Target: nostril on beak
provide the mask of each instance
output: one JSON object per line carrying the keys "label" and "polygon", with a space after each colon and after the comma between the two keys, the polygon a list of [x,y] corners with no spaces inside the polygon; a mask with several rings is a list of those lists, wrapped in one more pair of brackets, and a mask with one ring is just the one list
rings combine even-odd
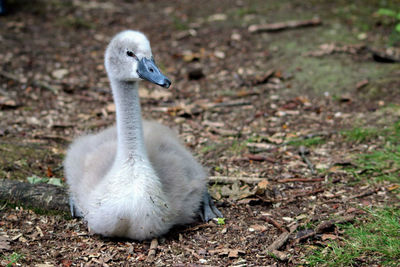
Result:
{"label": "nostril on beak", "polygon": [[171,81],[169,79],[165,79],[163,83],[163,87],[169,88],[171,84]]}

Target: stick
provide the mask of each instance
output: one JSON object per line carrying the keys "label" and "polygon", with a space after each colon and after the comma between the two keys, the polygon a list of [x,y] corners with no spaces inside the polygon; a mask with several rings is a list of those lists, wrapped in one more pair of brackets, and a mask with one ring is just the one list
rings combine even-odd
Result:
{"label": "stick", "polygon": [[271,224],[275,226],[277,228],[282,232],[288,232],[288,230],[281,225],[283,224],[281,224],[272,218],[267,216],[263,216],[263,218],[266,222]]}
{"label": "stick", "polygon": [[158,240],[159,239],[155,238],[151,241],[150,247],[147,258],[147,261],[153,261],[155,257],[157,246],[158,248]]}
{"label": "stick", "polygon": [[355,219],[355,215],[350,215],[337,219],[330,220],[328,221],[324,221],[322,222],[311,232],[294,240],[293,241],[291,245],[295,245],[301,242],[302,241],[314,236],[325,231],[330,228],[336,224],[342,224],[340,223],[350,222],[354,220]]}
{"label": "stick", "polygon": [[352,199],[365,197],[376,193],[380,190],[380,188],[376,188],[374,189],[368,190],[359,194],[352,196],[349,197],[348,200]]}
{"label": "stick", "polygon": [[277,255],[272,252],[275,251],[276,251],[284,245],[284,244],[288,239],[291,234],[297,229],[298,226],[299,225],[295,224],[291,226],[289,231],[286,231],[281,234],[264,252],[265,253],[272,253],[275,255]]}
{"label": "stick", "polygon": [[288,179],[284,179],[276,180],[276,182],[280,183],[297,182],[320,182],[325,180],[325,178],[317,178],[313,179],[301,178],[286,178]]}
{"label": "stick", "polygon": [[58,135],[54,135],[48,134],[50,135],[45,135],[35,134],[33,137],[33,138],[38,139],[44,139],[57,140],[61,140],[66,142],[70,142],[73,140],[69,137]]}
{"label": "stick", "polygon": [[271,163],[276,163],[276,161],[271,158],[260,155],[252,154],[244,154],[244,156],[248,158],[244,160],[260,161],[267,161]]}
{"label": "stick", "polygon": [[215,103],[208,106],[207,108],[210,109],[225,107],[232,107],[241,106],[252,105],[252,103],[248,101],[231,101],[229,102]]}
{"label": "stick", "polygon": [[257,184],[262,181],[266,179],[267,178],[262,178],[244,177],[238,177],[220,176],[213,176],[209,177],[209,183],[223,183],[230,184],[235,183],[241,181],[248,184]]}
{"label": "stick", "polygon": [[314,18],[310,20],[296,21],[291,21],[275,23],[258,25],[250,25],[248,29],[250,33],[272,32],[282,31],[282,30],[299,28],[303,27],[318,26],[322,24],[322,21],[318,18]]}

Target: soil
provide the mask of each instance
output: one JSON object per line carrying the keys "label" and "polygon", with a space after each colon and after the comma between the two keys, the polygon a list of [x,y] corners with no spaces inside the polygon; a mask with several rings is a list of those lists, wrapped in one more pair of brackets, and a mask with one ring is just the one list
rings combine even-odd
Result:
{"label": "soil", "polygon": [[[350,214],[362,219],[364,207],[381,206],[399,199],[388,188],[390,182],[372,183],[360,179],[341,167],[354,164],[354,155],[374,150],[375,143],[364,144],[346,141],[339,131],[356,126],[386,127],[400,118],[399,105],[400,68],[398,64],[385,64],[374,61],[369,48],[384,50],[390,42],[395,50],[398,43],[391,34],[391,27],[370,14],[379,8],[378,1],[371,1],[370,6],[364,6],[362,1],[324,3],[320,1],[153,1],[80,1],[22,1],[8,1],[8,14],[0,17],[0,178],[25,180],[31,176],[63,178],[62,162],[67,146],[76,135],[97,131],[113,124],[115,119],[115,108],[103,64],[103,55],[109,39],[122,29],[142,30],[150,39],[156,62],[174,83],[169,90],[160,89],[148,83],[141,83],[142,106],[144,117],[162,122],[178,131],[181,139],[193,152],[214,177],[229,177],[237,183],[210,183],[210,190],[225,218],[225,223],[214,221],[175,228],[159,240],[155,249],[150,249],[150,241],[140,242],[111,239],[91,234],[84,222],[64,215],[48,215],[9,205],[0,208],[0,265],[8,265],[14,252],[22,256],[14,265],[47,266],[153,266],[266,266],[307,265],[304,256],[329,242],[319,234],[295,246],[295,233],[279,248],[287,257],[282,260],[265,250],[285,231],[295,224],[299,234],[323,221]],[[308,19],[316,16],[322,18],[322,25],[270,33],[249,33],[249,25]],[[305,158],[299,152],[300,148],[287,140],[303,139],[318,136],[328,141],[307,148]],[[255,183],[239,181],[240,177],[266,178]],[[337,227],[326,231],[340,237]],[[376,263],[365,260],[359,264],[369,266]],[[266,217],[274,219],[277,225],[266,221]],[[336,50],[329,50],[328,44],[333,45]]]}

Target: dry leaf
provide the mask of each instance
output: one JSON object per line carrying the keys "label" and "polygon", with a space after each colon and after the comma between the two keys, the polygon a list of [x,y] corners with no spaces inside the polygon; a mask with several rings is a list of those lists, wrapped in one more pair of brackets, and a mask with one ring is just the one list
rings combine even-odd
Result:
{"label": "dry leaf", "polygon": [[263,232],[267,230],[267,227],[264,225],[251,225],[249,229],[251,228],[252,229],[256,231],[258,231]]}
{"label": "dry leaf", "polygon": [[260,195],[264,194],[268,187],[269,183],[267,179],[264,179],[258,183],[256,189],[256,194]]}

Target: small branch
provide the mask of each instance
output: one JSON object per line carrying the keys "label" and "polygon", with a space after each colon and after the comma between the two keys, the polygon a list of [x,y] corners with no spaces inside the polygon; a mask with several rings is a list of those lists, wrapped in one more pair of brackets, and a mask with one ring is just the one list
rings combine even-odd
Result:
{"label": "small branch", "polygon": [[262,181],[266,179],[267,178],[261,178],[243,177],[238,177],[220,176],[213,176],[209,177],[209,183],[219,183],[230,184],[235,183],[241,181],[248,184],[257,184]]}
{"label": "small branch", "polygon": [[280,258],[279,256],[283,256],[282,253],[276,253],[286,242],[291,234],[296,230],[298,226],[296,222],[295,224],[291,226],[289,231],[286,231],[281,234],[264,252],[265,253],[271,253]]}
{"label": "small branch", "polygon": [[282,232],[288,232],[288,230],[281,225],[283,224],[281,224],[274,219],[268,216],[263,216],[263,219],[268,223],[273,225],[277,228]]}
{"label": "small branch", "polygon": [[286,178],[288,179],[284,179],[276,180],[276,182],[280,183],[297,182],[311,182],[309,183],[316,182],[320,182],[325,180],[325,178],[317,178],[313,179],[301,178]]}
{"label": "small branch", "polygon": [[226,107],[232,107],[243,106],[252,105],[252,103],[248,101],[243,101],[239,100],[241,101],[232,101],[228,102],[214,103],[206,107],[209,109],[219,108]]}
{"label": "small branch", "polygon": [[52,86],[47,83],[40,81],[33,81],[32,84],[33,86],[42,88],[50,91],[55,94],[58,94],[58,89]]}
{"label": "small branch", "polygon": [[244,160],[260,161],[267,161],[271,163],[275,163],[277,162],[273,159],[269,157],[261,156],[263,155],[251,154],[244,154],[243,156],[248,158]]}
{"label": "small branch", "polygon": [[299,28],[303,27],[318,26],[322,24],[322,20],[318,18],[314,18],[310,20],[296,21],[291,21],[275,23],[258,25],[250,25],[248,29],[250,33],[272,32],[282,31],[283,30]]}
{"label": "small branch", "polygon": [[156,250],[158,246],[158,240],[159,239],[155,238],[151,241],[150,247],[147,258],[147,262],[148,261],[152,262],[154,260],[156,252]]}
{"label": "small branch", "polygon": [[355,215],[349,215],[342,218],[325,221],[322,222],[311,232],[294,240],[293,241],[291,245],[295,245],[301,242],[302,241],[321,233],[325,232],[328,229],[337,224],[354,221],[355,217]]}
{"label": "small branch", "polygon": [[363,197],[369,196],[378,192],[379,190],[380,192],[380,188],[374,188],[376,189],[371,189],[356,195],[352,196],[350,196],[347,200],[358,198],[362,198]]}
{"label": "small branch", "polygon": [[35,134],[33,137],[33,138],[38,139],[44,139],[55,140],[59,140],[67,142],[71,142],[72,140],[72,138],[64,136],[58,135],[50,135],[52,134],[45,135]]}

